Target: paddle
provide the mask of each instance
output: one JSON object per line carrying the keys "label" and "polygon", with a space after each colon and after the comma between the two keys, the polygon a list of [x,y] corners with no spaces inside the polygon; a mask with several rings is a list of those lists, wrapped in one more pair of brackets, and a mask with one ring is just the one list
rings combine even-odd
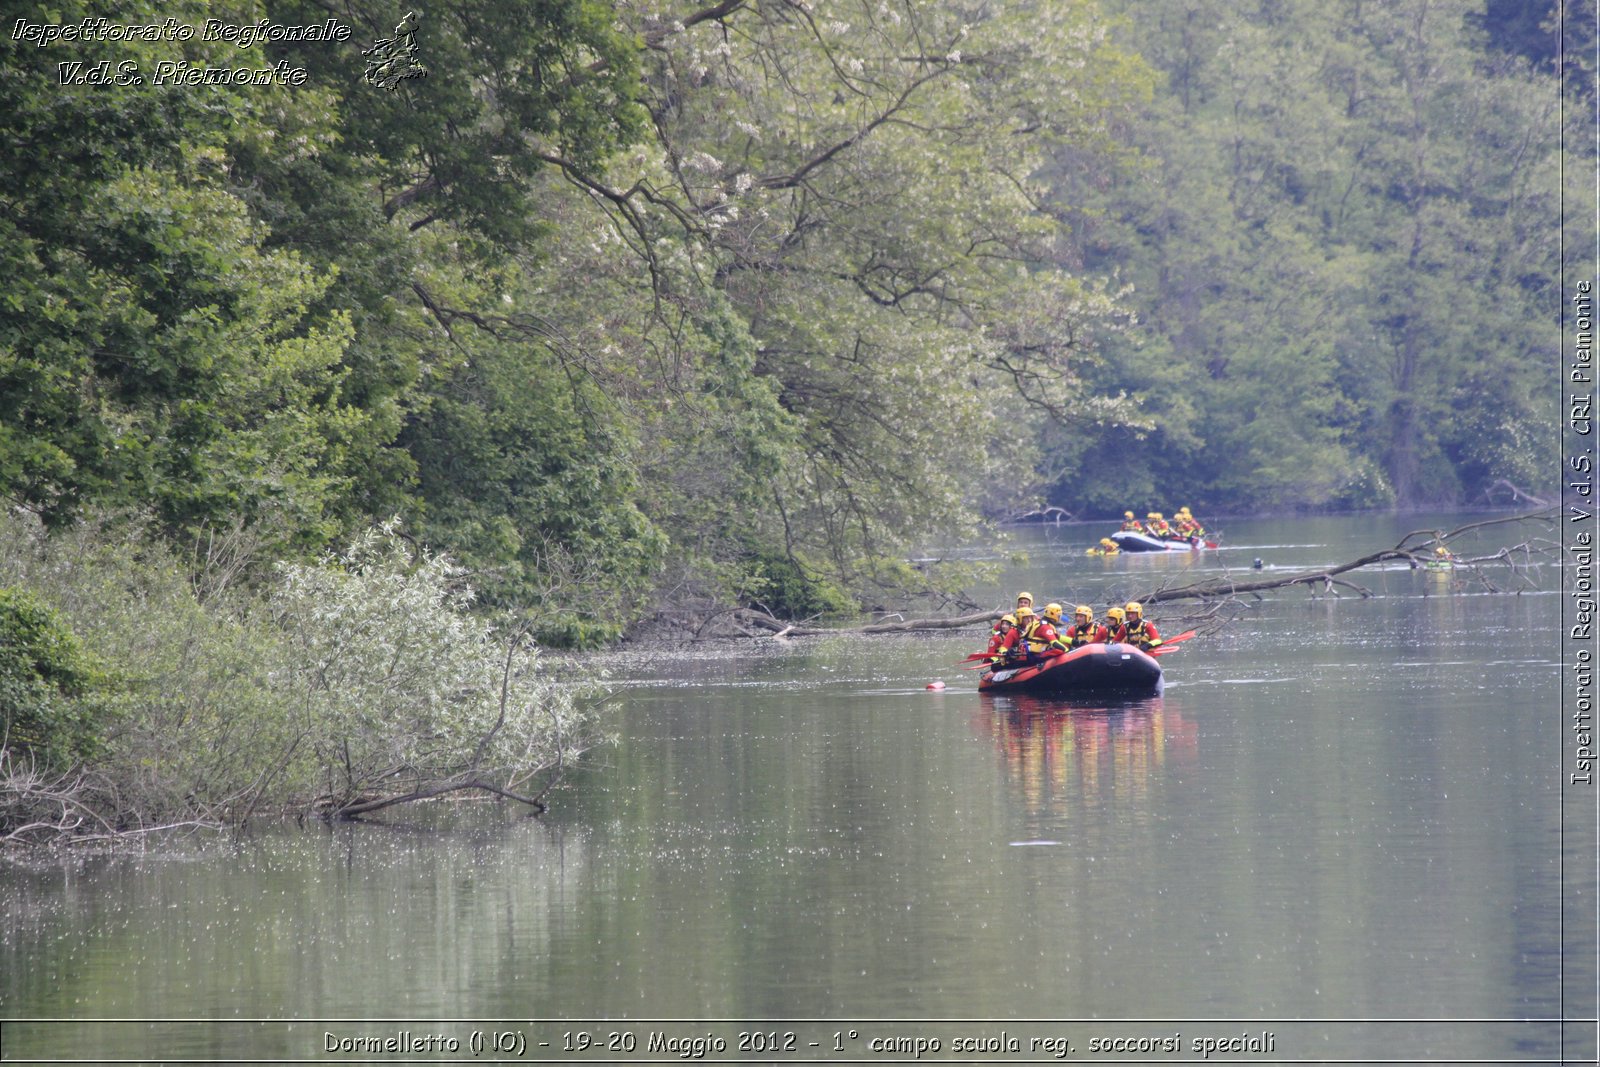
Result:
{"label": "paddle", "polygon": [[1024,665],[1018,664],[1008,667],[996,664],[984,663],[962,668],[966,670],[984,670],[992,667],[997,670],[1014,670],[1023,669]]}
{"label": "paddle", "polygon": [[1162,641],[1156,648],[1148,650],[1148,654],[1152,656],[1158,656],[1172,649],[1172,646],[1196,636],[1196,631],[1191,629]]}

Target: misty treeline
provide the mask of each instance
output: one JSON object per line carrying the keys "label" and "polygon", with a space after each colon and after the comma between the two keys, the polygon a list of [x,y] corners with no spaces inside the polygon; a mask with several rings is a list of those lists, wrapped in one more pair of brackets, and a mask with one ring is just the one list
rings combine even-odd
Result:
{"label": "misty treeline", "polygon": [[[969,540],[984,519],[1052,505],[1084,517],[1179,500],[1201,511],[1477,504],[1503,486],[1541,496],[1558,478],[1549,367],[1558,339],[1560,250],[1591,248],[1583,202],[1589,7],[1488,2],[723,0],[713,3],[449,0],[416,8],[415,59],[428,75],[373,85],[361,50],[392,36],[405,10],[321,0],[97,3],[15,4],[10,17],[38,24],[346,25],[349,39],[307,41],[0,37],[0,485],[10,511],[1,578],[4,670],[10,760],[30,752],[39,789],[87,766],[145,767],[164,727],[223,756],[218,730],[261,758],[147,781],[145,821],[242,813],[286,799],[325,812],[451,782],[521,793],[593,726],[537,663],[539,646],[600,647],[652,613],[693,623],[736,604],[797,618],[942,594],[967,578],[957,567],[907,563],[908,546]],[[368,584],[416,579],[440,662],[437,677],[346,674],[317,655],[385,627]],[[300,84],[63,84],[67,61],[115,69],[285,67],[308,72]],[[464,718],[410,723],[435,749],[382,748],[382,714],[351,703],[357,691],[374,707],[471,705]],[[407,644],[369,648],[361,669],[411,670],[418,654]],[[204,661],[219,685],[260,686],[197,701],[182,679]],[[168,643],[140,650],[116,615],[144,611]]]}

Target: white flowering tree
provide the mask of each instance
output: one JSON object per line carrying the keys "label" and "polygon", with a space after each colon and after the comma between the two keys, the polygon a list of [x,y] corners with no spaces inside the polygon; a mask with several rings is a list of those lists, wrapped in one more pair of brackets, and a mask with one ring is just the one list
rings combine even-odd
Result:
{"label": "white flowering tree", "polygon": [[468,790],[484,791],[542,808],[542,792],[568,759],[597,739],[590,717],[579,707],[579,692],[540,673],[538,649],[523,632],[507,632],[468,610],[473,595],[457,567],[444,557],[417,550],[392,524],[370,531],[342,555],[315,565],[284,565],[273,603],[274,618],[285,638],[285,659],[275,688],[291,693],[299,722],[297,750],[284,768],[330,817],[351,817],[399,803]]}
{"label": "white flowering tree", "polygon": [[[555,255],[528,270],[543,313],[560,320],[626,410],[625,429],[638,432],[641,481],[681,491],[679,500],[659,492],[646,511],[672,528],[672,507],[694,516],[717,513],[731,472],[762,470],[754,503],[719,525],[863,592],[877,584],[876,563],[902,559],[905,542],[957,532],[1004,462],[1007,482],[1029,484],[1034,460],[1014,447],[1046,421],[1082,426],[1129,423],[1139,417],[1128,397],[1098,396],[1085,383],[1098,336],[1126,325],[1117,283],[1082,273],[1041,174],[1052,166],[1097,171],[1119,153],[1117,127],[1151,91],[1150,71],[1109,39],[1109,23],[1094,1],[1051,3],[759,0],[706,3],[630,0],[617,10],[645,43],[644,84],[656,141],[621,152],[598,174],[547,151],[573,198],[553,183],[544,207],[563,238]],[[742,425],[719,414],[726,396],[756,415],[758,446],[738,453]],[[573,202],[606,211],[612,226],[600,229]],[[685,426],[718,427],[719,436],[686,442]]]}

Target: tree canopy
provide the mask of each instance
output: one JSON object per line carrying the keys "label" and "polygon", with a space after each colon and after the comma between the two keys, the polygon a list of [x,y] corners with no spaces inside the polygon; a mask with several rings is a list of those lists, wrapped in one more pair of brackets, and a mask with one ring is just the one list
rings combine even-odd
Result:
{"label": "tree canopy", "polygon": [[[982,519],[1046,501],[1083,516],[1176,499],[1205,510],[1477,503],[1499,482],[1544,491],[1558,469],[1542,360],[1556,347],[1562,184],[1593,140],[1560,135],[1592,111],[1573,100],[1583,83],[1541,51],[1560,27],[1554,5],[1532,22],[1497,2],[980,1],[557,0],[528,7],[450,0],[414,14],[310,0],[182,0],[177,4],[19,4],[13,17],[37,25],[344,26],[343,38],[0,38],[0,493],[58,526],[95,512],[129,511],[180,543],[221,527],[252,527],[274,557],[307,559],[390,517],[467,568],[483,604],[531,617],[545,641],[587,645],[614,637],[654,604],[755,602],[797,616],[936,589],[956,581],[907,563],[913,545],[954,543]],[[406,17],[425,75],[374,85],[362,55]],[[150,77],[162,61],[201,70],[290,68],[303,79],[205,85]],[[103,62],[126,83],[77,76]]]}
{"label": "tree canopy", "polygon": [[[1589,109],[1564,105],[1553,52],[1536,60],[1502,50],[1486,33],[1482,5],[1431,2],[1239,5],[1188,0],[1158,8],[1132,30],[1139,51],[1166,74],[1166,88],[1131,130],[1147,164],[1134,181],[1107,189],[1067,178],[1057,184],[1091,264],[1127,271],[1144,330],[1116,341],[1114,383],[1141,397],[1157,428],[1135,443],[1123,432],[1093,441],[1051,497],[1107,508],[1141,487],[1149,500],[1182,498],[1215,508],[1414,506],[1486,502],[1499,481],[1549,491],[1559,467],[1545,367],[1557,343],[1562,225],[1563,129]],[[1144,486],[1130,486],[1120,454],[1131,450],[1143,461]]]}

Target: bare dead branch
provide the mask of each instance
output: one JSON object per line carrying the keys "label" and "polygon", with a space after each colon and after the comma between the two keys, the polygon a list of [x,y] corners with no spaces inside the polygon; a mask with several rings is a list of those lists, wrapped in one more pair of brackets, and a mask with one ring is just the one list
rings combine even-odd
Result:
{"label": "bare dead branch", "polygon": [[816,636],[844,633],[873,634],[911,632],[945,629],[956,629],[992,623],[1003,614],[1002,608],[955,617],[909,619],[893,622],[882,622],[850,627],[815,627],[792,623],[746,608],[736,613],[740,620],[770,632],[768,636]]}
{"label": "bare dead branch", "polygon": [[[1460,526],[1447,532],[1423,529],[1407,533],[1394,547],[1380,550],[1336,566],[1278,577],[1246,581],[1226,576],[1177,587],[1155,589],[1136,598],[1144,602],[1159,602],[1186,599],[1227,598],[1296,586],[1319,587],[1325,592],[1335,593],[1336,587],[1349,588],[1365,598],[1372,592],[1337,576],[1385,562],[1403,561],[1414,568],[1435,560],[1426,550],[1442,546],[1468,532],[1496,526],[1519,523],[1554,524],[1558,518],[1558,509],[1550,508],[1538,512],[1478,521]],[[1485,562],[1500,561],[1513,566],[1512,557],[1518,550],[1531,555],[1532,543],[1502,549],[1488,556],[1453,561],[1457,568],[1475,568]]]}

